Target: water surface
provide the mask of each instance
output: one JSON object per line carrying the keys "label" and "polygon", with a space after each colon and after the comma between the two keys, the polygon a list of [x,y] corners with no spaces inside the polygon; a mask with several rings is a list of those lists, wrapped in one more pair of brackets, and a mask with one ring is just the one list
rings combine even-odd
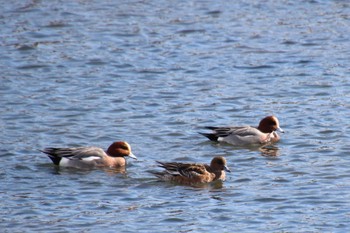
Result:
{"label": "water surface", "polygon": [[[125,1],[27,1],[3,2],[0,12],[0,64],[1,70],[0,97],[1,162],[0,169],[1,187],[0,191],[1,203],[0,227],[6,232],[203,232],[349,232],[350,203],[349,114],[350,6],[347,1],[314,0],[310,1]],[[126,172],[104,170],[82,171],[55,168],[47,157],[37,150],[50,146],[80,146],[93,145],[106,148],[115,140],[127,140],[140,160],[130,160]],[[257,125],[260,119],[269,114],[275,114],[286,132],[268,155],[257,148],[241,148],[209,142],[196,132],[209,125]],[[155,161],[209,162],[214,155],[225,155],[232,172],[223,184],[198,187],[182,186],[158,182],[148,171],[157,169]]]}

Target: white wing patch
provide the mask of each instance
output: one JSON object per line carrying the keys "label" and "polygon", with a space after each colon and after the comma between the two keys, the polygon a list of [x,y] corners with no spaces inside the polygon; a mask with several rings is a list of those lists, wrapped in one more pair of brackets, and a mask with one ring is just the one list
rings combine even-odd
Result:
{"label": "white wing patch", "polygon": [[89,162],[92,161],[101,159],[101,157],[95,156],[91,156],[83,158],[81,160]]}
{"label": "white wing patch", "polygon": [[60,166],[64,167],[69,166],[69,161],[71,160],[64,157],[63,156],[59,163],[59,167]]}

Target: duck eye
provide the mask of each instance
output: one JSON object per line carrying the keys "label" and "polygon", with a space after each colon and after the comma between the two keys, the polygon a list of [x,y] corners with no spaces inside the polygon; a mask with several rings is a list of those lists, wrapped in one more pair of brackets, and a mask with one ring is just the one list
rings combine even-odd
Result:
{"label": "duck eye", "polygon": [[224,165],[224,164],[223,160],[218,160],[217,163],[219,165]]}
{"label": "duck eye", "polygon": [[268,123],[273,126],[277,125],[276,121],[272,120]]}
{"label": "duck eye", "polygon": [[128,147],[124,145],[121,145],[120,148],[124,150],[128,150]]}

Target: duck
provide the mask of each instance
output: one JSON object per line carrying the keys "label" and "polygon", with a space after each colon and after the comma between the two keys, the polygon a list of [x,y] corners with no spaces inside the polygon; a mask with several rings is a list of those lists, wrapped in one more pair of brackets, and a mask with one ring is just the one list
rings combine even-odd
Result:
{"label": "duck", "polygon": [[137,158],[131,151],[131,146],[127,142],[123,141],[118,141],[112,143],[108,148],[106,152],[101,148],[93,146],[81,147],[59,148],[54,147],[46,148],[40,151],[48,155],[48,157],[52,160],[53,164],[62,167],[87,168],[103,167],[108,168],[116,168],[125,167],[127,163],[125,157],[129,157],[137,160]]}
{"label": "duck", "polygon": [[262,144],[275,143],[279,141],[280,137],[276,131],[283,133],[285,132],[280,126],[278,118],[272,115],[266,117],[262,119],[257,127],[249,126],[240,126],[218,127],[213,127],[209,126],[204,128],[214,131],[211,133],[199,133],[201,134],[209,139],[209,140],[217,142],[225,142],[232,145],[237,146],[242,146],[258,144]]}
{"label": "duck", "polygon": [[160,167],[166,170],[159,172],[151,172],[162,181],[168,181],[180,184],[188,185],[201,184],[206,184],[217,180],[221,181],[225,181],[226,175],[225,171],[227,172],[231,172],[227,165],[226,159],[221,156],[217,156],[212,159],[210,165],[204,164],[192,163],[170,162],[164,162],[156,161]]}

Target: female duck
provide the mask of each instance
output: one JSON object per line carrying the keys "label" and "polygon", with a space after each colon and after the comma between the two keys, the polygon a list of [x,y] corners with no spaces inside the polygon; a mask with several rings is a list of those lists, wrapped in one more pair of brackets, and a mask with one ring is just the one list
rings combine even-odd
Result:
{"label": "female duck", "polygon": [[166,169],[162,172],[151,172],[155,175],[161,180],[165,181],[169,181],[181,184],[189,185],[196,184],[203,184],[212,182],[218,180],[225,181],[225,171],[230,172],[227,166],[226,159],[220,156],[218,157],[214,157],[209,165],[205,164],[188,163],[168,162],[162,162],[156,161],[159,163],[159,167]]}

